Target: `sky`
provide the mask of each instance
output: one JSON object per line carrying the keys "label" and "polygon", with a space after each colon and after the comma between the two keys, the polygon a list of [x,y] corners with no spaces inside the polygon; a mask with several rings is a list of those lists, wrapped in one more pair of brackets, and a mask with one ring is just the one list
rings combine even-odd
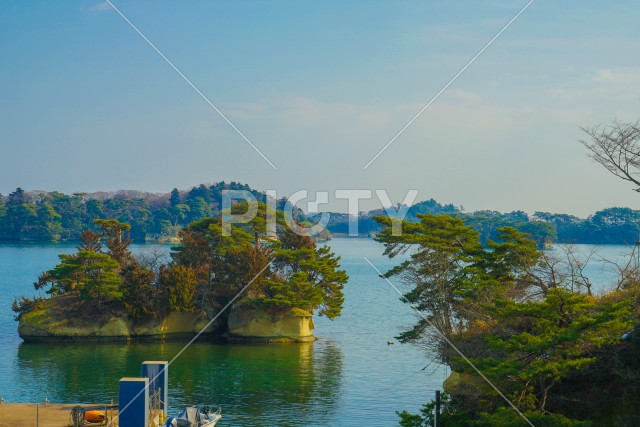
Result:
{"label": "sky", "polygon": [[[363,168],[525,5],[527,1],[249,1],[177,1],[112,0],[114,4],[275,167],[263,159],[108,3],[94,0],[37,1],[5,0],[0,3],[0,193],[7,195],[16,188],[67,192],[130,189],[161,192],[224,180],[243,182],[261,190],[274,189],[281,198],[304,188],[310,193],[348,189],[386,190],[394,202],[401,202],[409,189],[419,190],[418,201],[431,198],[473,210],[564,212],[584,217],[600,209],[617,205],[640,209],[640,198],[631,185],[614,177],[589,158],[579,141],[586,135],[579,129],[618,120],[637,121],[640,107],[640,3],[632,1],[534,1],[368,168]],[[326,210],[346,210],[346,202],[330,197]],[[362,211],[381,207],[376,197],[361,204]]]}

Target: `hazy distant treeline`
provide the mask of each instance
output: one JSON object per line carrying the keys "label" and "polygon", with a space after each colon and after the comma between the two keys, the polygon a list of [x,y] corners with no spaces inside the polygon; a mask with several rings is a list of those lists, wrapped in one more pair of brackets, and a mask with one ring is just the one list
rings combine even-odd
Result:
{"label": "hazy distant treeline", "polygon": [[[634,244],[639,240],[640,228],[640,211],[627,208],[610,208],[599,211],[585,219],[566,214],[557,214],[545,212],[537,212],[532,216],[522,211],[503,213],[495,211],[478,211],[468,214],[451,204],[443,205],[432,199],[413,205],[409,210],[407,220],[416,221],[416,213],[441,214],[445,213],[462,218],[469,225],[480,233],[481,241],[493,240],[497,238],[497,229],[504,226],[511,226],[523,232],[529,233],[532,239],[542,246],[546,243],[605,244]],[[360,235],[369,236],[376,234],[381,228],[373,217],[386,214],[382,209],[361,214],[358,219],[358,230]],[[347,214],[332,214],[328,227],[330,232],[336,234],[348,234],[349,218]]]}
{"label": "hazy distant treeline", "polygon": [[221,182],[210,186],[202,185],[195,187],[188,191],[180,191],[175,189],[169,193],[159,194],[131,191],[120,191],[112,193],[76,193],[69,195],[58,192],[26,192],[19,188],[7,196],[0,195],[0,240],[28,240],[47,241],[78,240],[83,230],[95,228],[94,219],[112,218],[131,226],[131,238],[136,241],[152,240],[175,236],[180,229],[194,221],[219,214],[221,202],[221,192],[226,189],[251,191],[259,201],[264,202],[264,194],[252,189],[247,185],[234,182],[229,183]]}
{"label": "hazy distant treeline", "polygon": [[[94,228],[94,219],[111,218],[131,225],[131,237],[136,241],[160,240],[177,236],[178,231],[188,224],[206,217],[220,214],[222,191],[226,189],[251,191],[261,203],[265,201],[264,193],[237,182],[221,182],[211,185],[200,185],[189,190],[180,191],[175,189],[168,193],[152,193],[133,191],[64,194],[59,192],[26,192],[19,188],[7,196],[0,195],[0,240],[20,240],[53,241],[78,240],[82,231]],[[510,226],[527,233],[541,246],[548,243],[634,244],[639,238],[640,211],[624,208],[610,208],[599,211],[585,219],[566,214],[555,214],[537,211],[532,217],[521,211],[506,213],[494,211],[478,211],[468,214],[452,204],[441,204],[431,199],[413,205],[409,210],[406,219],[410,221],[417,221],[416,214],[426,213],[458,216],[480,233],[482,242],[496,238],[496,230],[503,226]],[[360,214],[358,218],[358,231],[360,236],[372,236],[380,230],[380,225],[374,220],[374,216],[387,215],[383,208]],[[349,215],[333,212],[327,228],[332,234],[345,235],[349,233]],[[296,208],[296,213],[304,220],[302,212]]]}

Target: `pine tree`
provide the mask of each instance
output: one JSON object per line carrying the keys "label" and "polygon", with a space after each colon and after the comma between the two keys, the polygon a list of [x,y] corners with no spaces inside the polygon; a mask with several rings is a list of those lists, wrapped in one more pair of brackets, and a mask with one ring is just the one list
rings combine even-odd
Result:
{"label": "pine tree", "polygon": [[163,284],[167,290],[168,294],[168,307],[170,312],[184,312],[191,311],[194,307],[195,292],[197,280],[195,271],[191,268],[180,265],[171,265],[167,268],[164,268],[161,274],[161,279]]}
{"label": "pine tree", "polygon": [[123,266],[128,263],[133,261],[133,256],[129,250],[131,239],[127,233],[131,228],[129,224],[122,223],[114,219],[103,220],[101,219],[93,221],[101,230],[101,237],[105,240],[105,244],[108,250],[108,254],[118,263]]}

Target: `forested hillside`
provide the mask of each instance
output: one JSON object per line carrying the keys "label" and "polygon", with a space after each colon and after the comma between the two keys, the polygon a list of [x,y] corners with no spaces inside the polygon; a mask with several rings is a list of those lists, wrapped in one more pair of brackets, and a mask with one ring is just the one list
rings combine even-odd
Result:
{"label": "forested hillside", "polygon": [[[610,208],[599,211],[584,219],[572,215],[543,212],[537,212],[532,216],[522,211],[515,211],[507,213],[485,210],[468,213],[451,204],[443,205],[431,199],[410,207],[405,220],[418,223],[417,214],[430,214],[434,215],[445,214],[460,218],[478,232],[483,243],[496,239],[498,228],[508,226],[528,234],[540,247],[547,243],[586,244],[634,244],[639,240],[640,230],[640,211],[627,208]],[[387,215],[383,208],[360,214],[357,219],[359,236],[373,236],[380,232],[382,228],[373,218],[377,216]],[[328,228],[332,234],[347,234],[349,230],[349,215],[332,213]]]}
{"label": "forested hillside", "polygon": [[[248,184],[220,182],[212,185],[201,185],[182,191],[174,188],[170,193],[152,193],[137,191],[128,191],[64,194],[59,192],[23,191],[20,187],[7,196],[0,195],[0,240],[53,241],[78,240],[83,230],[94,228],[94,219],[114,219],[131,225],[131,237],[136,242],[172,240],[181,229],[192,222],[219,214],[222,190],[246,190],[255,195],[258,201],[264,203],[266,199],[265,193],[251,188]],[[487,210],[468,213],[451,204],[441,204],[432,199],[417,203],[409,208],[406,220],[417,223],[417,214],[447,214],[458,217],[479,233],[482,243],[496,238],[497,228],[509,226],[526,233],[541,247],[549,243],[632,244],[639,240],[640,228],[640,211],[624,208],[610,208],[599,211],[585,219],[566,214],[538,212],[531,216],[521,210],[508,213]],[[382,228],[373,218],[387,213],[383,208],[359,214],[357,219],[359,236],[365,237],[377,234]],[[332,234],[345,235],[349,234],[349,214],[332,213],[327,228]],[[300,209],[296,209],[297,219],[313,221],[313,216],[306,217]],[[281,210],[284,199],[278,201]]]}
{"label": "forested hillside", "polygon": [[95,229],[94,219],[114,219],[131,225],[131,238],[135,241],[160,240],[174,238],[183,227],[202,218],[214,216],[220,212],[221,192],[226,189],[251,191],[261,203],[265,201],[264,193],[252,189],[247,185],[234,182],[229,183],[221,182],[210,186],[200,185],[188,191],[181,191],[177,189],[165,194],[148,193],[136,191],[121,191],[110,193],[76,193],[69,195],[58,192],[26,192],[19,188],[7,196],[0,195],[0,240],[28,240],[47,241],[78,240],[83,230]]}

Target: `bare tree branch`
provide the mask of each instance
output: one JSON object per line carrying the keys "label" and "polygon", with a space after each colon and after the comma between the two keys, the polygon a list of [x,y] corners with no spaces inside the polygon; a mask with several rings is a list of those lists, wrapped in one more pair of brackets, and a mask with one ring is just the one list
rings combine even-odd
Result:
{"label": "bare tree branch", "polygon": [[579,140],[589,151],[589,156],[604,167],[614,175],[639,186],[634,190],[640,192],[640,120],[633,122],[622,122],[615,119],[610,125],[606,126],[601,125],[588,128],[580,128],[589,136],[589,140]]}

